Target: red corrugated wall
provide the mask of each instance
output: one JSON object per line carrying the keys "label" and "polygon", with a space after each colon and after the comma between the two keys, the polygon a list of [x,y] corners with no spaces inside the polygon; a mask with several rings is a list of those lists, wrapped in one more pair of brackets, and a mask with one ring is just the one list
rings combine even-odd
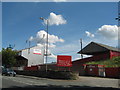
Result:
{"label": "red corrugated wall", "polygon": [[[96,67],[94,68],[86,68],[86,75],[95,76],[99,76],[98,72],[98,68]],[[92,69],[92,70],[91,71],[91,69]]]}
{"label": "red corrugated wall", "polygon": [[87,67],[83,69],[85,70],[85,74],[87,75],[94,76],[99,76],[98,66],[99,65],[95,64],[91,65],[93,64],[89,65],[84,64],[84,67]]}
{"label": "red corrugated wall", "polygon": [[120,52],[114,51],[110,51],[110,59],[114,58],[112,57],[120,56]]}
{"label": "red corrugated wall", "polygon": [[[118,78],[120,78],[120,67],[107,67],[109,68],[105,67],[105,77]],[[87,67],[83,70],[85,70],[85,75],[95,76],[99,76],[99,67],[98,69],[97,65],[87,65],[85,64],[83,65]],[[102,67],[104,67],[103,65]],[[91,69],[93,70],[90,70]]]}
{"label": "red corrugated wall", "polygon": [[110,67],[112,68],[109,67],[107,68],[105,68],[106,77],[115,77],[113,78],[118,77],[120,78],[120,67]]}

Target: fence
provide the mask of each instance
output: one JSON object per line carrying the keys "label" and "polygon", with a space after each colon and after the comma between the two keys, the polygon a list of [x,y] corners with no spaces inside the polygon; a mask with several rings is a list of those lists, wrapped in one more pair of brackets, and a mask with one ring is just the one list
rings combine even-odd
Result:
{"label": "fence", "polygon": [[84,67],[85,75],[96,76],[100,76],[114,78],[120,78],[120,67],[103,67],[105,66],[100,67],[99,65],[87,65],[85,69]]}

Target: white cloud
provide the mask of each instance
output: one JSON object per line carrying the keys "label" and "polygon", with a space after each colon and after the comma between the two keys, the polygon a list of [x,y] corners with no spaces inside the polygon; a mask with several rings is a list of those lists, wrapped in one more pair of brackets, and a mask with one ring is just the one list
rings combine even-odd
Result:
{"label": "white cloud", "polygon": [[[42,46],[46,47],[47,44],[43,44],[39,43],[36,45],[42,48],[44,47]],[[51,48],[55,48],[57,46],[53,44],[48,44],[48,47]]]}
{"label": "white cloud", "polygon": [[[46,45],[47,32],[46,32],[43,30],[42,30],[38,32],[37,33],[35,37],[31,36],[29,39],[29,41],[37,43],[38,46],[42,48],[45,48],[47,44]],[[64,42],[64,40],[63,39],[58,37],[58,36],[48,34],[48,41],[49,45],[48,43],[48,49],[47,53],[48,53],[50,58],[56,58],[56,57],[53,53],[52,55],[51,48],[55,48],[56,47],[55,43],[58,42]],[[45,50],[45,55],[46,53],[46,48]],[[51,55],[50,56],[50,54],[51,54]]]}
{"label": "white cloud", "polygon": [[[57,57],[52,53],[50,49],[56,47],[53,45],[48,45],[48,47],[49,47],[47,51],[48,57],[55,58]],[[46,48],[46,43],[44,47],[44,45],[39,43],[39,44],[36,45],[39,46],[41,48]],[[46,49],[44,49],[44,54],[46,54]]]}
{"label": "white cloud", "polygon": [[[42,44],[46,42],[47,34],[48,33],[43,30],[42,30],[38,32],[37,31],[36,37],[31,36],[29,40],[32,41],[36,41],[34,42],[41,43]],[[64,42],[64,40],[63,39],[58,37],[58,36],[48,34],[48,43],[53,46],[54,46],[54,43],[59,42]]]}
{"label": "white cloud", "polygon": [[[56,15],[55,13],[51,12],[49,18],[48,19],[49,25],[55,25],[66,24],[67,22],[63,17],[62,15]],[[47,20],[44,20],[44,23],[47,24]]]}
{"label": "white cloud", "polygon": [[[70,43],[68,44],[62,45],[55,48],[54,48],[53,52],[59,54],[69,54],[71,52],[76,52],[77,54],[77,51],[79,47],[79,46],[73,43],[74,44]],[[78,42],[78,44],[79,44],[79,43]]]}
{"label": "white cloud", "polygon": [[52,0],[55,2],[66,2],[68,0]]}
{"label": "white cloud", "polygon": [[116,25],[104,25],[100,27],[97,32],[103,36],[104,37],[110,40],[110,39],[114,40],[118,40],[118,26]]}
{"label": "white cloud", "polygon": [[87,31],[84,32],[86,33],[88,37],[95,37],[95,35]]}
{"label": "white cloud", "polygon": [[32,35],[29,39],[29,41],[32,41],[34,39]]}

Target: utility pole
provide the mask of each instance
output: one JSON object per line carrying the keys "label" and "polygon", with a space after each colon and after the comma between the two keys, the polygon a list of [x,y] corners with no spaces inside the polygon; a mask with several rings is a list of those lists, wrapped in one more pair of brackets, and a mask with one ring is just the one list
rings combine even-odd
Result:
{"label": "utility pole", "polygon": [[28,52],[30,55],[30,45],[31,43],[29,39],[29,47]]}
{"label": "utility pole", "polygon": [[[118,3],[118,16],[119,17],[115,18],[118,22],[118,49],[120,52],[120,0]],[[120,87],[120,82],[118,80],[118,87]]]}
{"label": "utility pole", "polygon": [[81,59],[83,59],[82,50],[82,38],[80,39],[81,49]]}
{"label": "utility pole", "polygon": [[[43,61],[44,61],[45,49],[45,41],[43,44],[44,51],[43,49]],[[44,33],[43,36],[43,40],[45,36],[45,35]]]}
{"label": "utility pole", "polygon": [[46,45],[47,43],[46,48],[46,73],[47,71],[47,61],[48,49],[48,18],[47,21],[47,30],[46,28],[47,32],[47,38]]}
{"label": "utility pole", "polygon": [[26,45],[28,42],[28,55],[30,53],[30,49],[31,41],[30,40],[26,40]]}
{"label": "utility pole", "polygon": [[118,3],[118,16],[119,17],[115,18],[118,22],[118,49],[120,49],[120,0]]}

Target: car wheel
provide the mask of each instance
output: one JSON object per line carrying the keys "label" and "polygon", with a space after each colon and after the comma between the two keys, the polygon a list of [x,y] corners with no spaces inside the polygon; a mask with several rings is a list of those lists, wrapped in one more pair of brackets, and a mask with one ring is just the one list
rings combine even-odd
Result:
{"label": "car wheel", "polygon": [[13,78],[14,77],[17,75],[13,74]]}

